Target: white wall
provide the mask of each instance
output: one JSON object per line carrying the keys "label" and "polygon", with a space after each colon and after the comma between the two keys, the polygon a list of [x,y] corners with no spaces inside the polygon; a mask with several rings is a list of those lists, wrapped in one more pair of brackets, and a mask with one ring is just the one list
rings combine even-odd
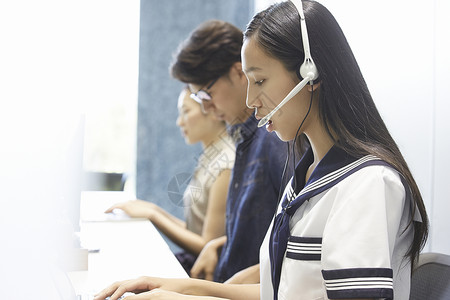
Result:
{"label": "white wall", "polygon": [[[404,155],[421,189],[430,219],[431,224],[429,241],[425,250],[450,254],[450,241],[446,235],[450,228],[450,219],[446,216],[450,209],[450,185],[447,181],[446,171],[450,169],[450,160],[446,155],[450,150],[450,126],[446,119],[450,114],[450,90],[448,82],[450,75],[450,41],[450,21],[445,16],[450,13],[450,1],[440,0],[429,1],[407,0],[397,0],[388,2],[352,0],[320,0],[332,12],[344,31],[357,59],[376,104],[393,136]],[[256,7],[262,8],[272,1],[257,1]]]}
{"label": "white wall", "polygon": [[[0,156],[0,236],[2,240],[0,251],[0,282],[9,289],[3,289],[3,298],[8,299],[30,299],[42,294],[47,299],[62,299],[62,293],[70,292],[70,286],[61,287],[55,282],[61,275],[57,268],[65,259],[61,256],[73,247],[72,230],[63,198],[65,194],[65,186],[73,182],[69,171],[71,152],[78,148],[76,131],[81,114],[85,113],[90,117],[109,110],[131,107],[131,111],[136,114],[139,22],[139,1],[118,0],[74,1],[46,0],[42,1],[23,0],[19,1],[0,1],[0,35],[2,45],[0,49],[0,135],[1,139]],[[130,131],[131,142],[125,143],[134,155],[134,132]],[[96,128],[104,133],[119,128],[105,129],[103,122]],[[110,104],[109,108],[105,109],[105,104]],[[128,128],[135,129],[132,123]],[[128,115],[122,112],[119,116]],[[56,269],[54,274],[51,267]]]}
{"label": "white wall", "polygon": [[435,113],[433,120],[435,141],[433,147],[434,160],[433,165],[434,166],[431,185],[433,193],[432,196],[432,204],[430,210],[430,217],[432,222],[431,243],[431,250],[439,252],[450,253],[450,242],[448,238],[448,234],[450,227],[450,218],[447,216],[450,211],[450,189],[449,178],[447,174],[450,169],[450,160],[449,156],[450,150],[450,125],[448,119],[450,115],[450,86],[449,82],[450,76],[450,22],[448,15],[450,12],[450,2],[445,0],[435,0],[435,34],[436,38],[435,45],[434,68],[435,81],[434,82],[434,93],[435,97],[434,101]]}
{"label": "white wall", "polygon": [[134,173],[136,158],[135,153],[137,117],[138,75],[139,51],[139,14],[140,0],[76,0],[77,6],[73,16],[80,16],[83,22],[74,22],[73,29],[76,34],[76,48],[72,50],[77,54],[77,65],[75,76],[82,77],[80,81],[82,88],[78,93],[84,104],[83,110],[86,115],[86,129],[84,166],[87,171],[103,172]]}

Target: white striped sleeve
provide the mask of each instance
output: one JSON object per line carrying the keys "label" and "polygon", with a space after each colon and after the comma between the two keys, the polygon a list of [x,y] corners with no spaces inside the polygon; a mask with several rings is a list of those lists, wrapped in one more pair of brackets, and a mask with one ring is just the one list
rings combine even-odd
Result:
{"label": "white striped sleeve", "polygon": [[322,273],[328,297],[332,299],[347,298],[372,298],[393,299],[393,273],[391,263],[391,259],[394,249],[395,240],[398,234],[404,205],[405,191],[398,174],[391,169],[383,166],[370,166],[362,169],[348,177],[340,184],[333,207],[330,213],[324,232],[322,240]]}

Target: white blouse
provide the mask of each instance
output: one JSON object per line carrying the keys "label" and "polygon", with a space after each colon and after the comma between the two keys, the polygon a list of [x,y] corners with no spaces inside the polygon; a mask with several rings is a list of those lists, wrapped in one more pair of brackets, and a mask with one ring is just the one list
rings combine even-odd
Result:
{"label": "white blouse", "polygon": [[187,229],[201,236],[207,210],[210,190],[217,177],[222,171],[233,168],[235,159],[235,145],[231,138],[227,135],[222,135],[218,140],[206,147],[200,156],[195,170],[190,182],[184,193],[183,198],[185,209],[185,213]]}
{"label": "white blouse", "polygon": [[[289,221],[290,237],[283,260],[278,295],[278,299],[308,299],[351,298],[367,298],[367,290],[380,288],[393,289],[395,300],[409,299],[411,268],[409,258],[404,257],[413,239],[412,225],[407,227],[411,217],[411,204],[405,200],[405,189],[397,172],[390,167],[378,165],[372,165],[358,170],[330,188],[314,196],[300,206]],[[269,246],[272,223],[261,247],[260,254],[261,300],[273,299],[273,293],[269,255]],[[284,194],[292,189],[290,183]]]}

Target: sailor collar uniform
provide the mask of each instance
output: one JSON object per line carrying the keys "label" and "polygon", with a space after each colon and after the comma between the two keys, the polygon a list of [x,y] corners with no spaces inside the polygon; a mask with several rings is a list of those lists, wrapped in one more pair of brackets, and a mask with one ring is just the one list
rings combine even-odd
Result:
{"label": "sailor collar uniform", "polygon": [[260,251],[261,273],[261,299],[324,299],[369,298],[394,299],[409,299],[410,277],[410,261],[405,256],[412,241],[413,233],[412,226],[407,227],[411,216],[411,199],[409,189],[400,175],[385,162],[372,155],[356,158],[349,155],[342,150],[334,146],[319,163],[309,179],[305,184],[306,171],[313,161],[313,156],[311,148],[303,156],[295,171],[296,184],[292,179],[286,188],[276,216],[269,229]]}

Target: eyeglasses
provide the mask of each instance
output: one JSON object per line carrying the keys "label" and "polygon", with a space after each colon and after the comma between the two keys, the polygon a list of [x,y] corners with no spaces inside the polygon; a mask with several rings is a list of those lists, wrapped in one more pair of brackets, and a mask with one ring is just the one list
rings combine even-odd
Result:
{"label": "eyeglasses", "polygon": [[206,88],[201,88],[200,90],[195,93],[191,93],[190,96],[191,98],[201,105],[203,112],[206,113],[205,109],[204,108],[204,102],[208,102],[212,100],[212,98],[210,94],[206,91],[208,90],[216,83],[219,78],[215,78]]}

